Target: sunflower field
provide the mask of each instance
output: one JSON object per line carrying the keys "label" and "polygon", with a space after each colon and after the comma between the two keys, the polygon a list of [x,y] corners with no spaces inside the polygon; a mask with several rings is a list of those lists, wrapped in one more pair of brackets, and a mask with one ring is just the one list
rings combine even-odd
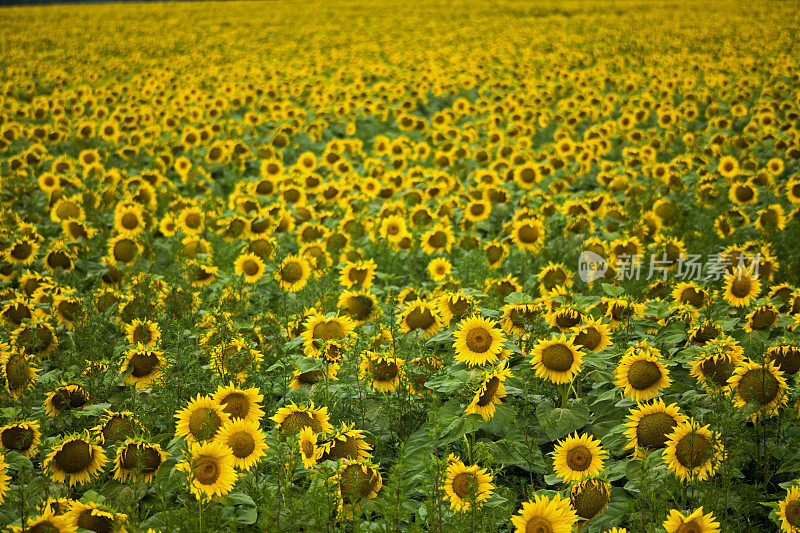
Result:
{"label": "sunflower field", "polygon": [[462,0],[131,3],[0,8],[0,532],[525,532],[800,532],[800,6],[795,1],[707,2]]}

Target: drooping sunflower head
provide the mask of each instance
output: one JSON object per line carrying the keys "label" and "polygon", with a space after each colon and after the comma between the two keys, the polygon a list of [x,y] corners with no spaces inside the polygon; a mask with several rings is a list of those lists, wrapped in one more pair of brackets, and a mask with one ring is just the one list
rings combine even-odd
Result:
{"label": "drooping sunflower head", "polygon": [[472,310],[473,306],[474,297],[463,292],[447,292],[438,298],[438,308],[444,324],[449,324],[453,318],[460,320],[468,314]]}
{"label": "drooping sunflower head", "polygon": [[583,324],[576,327],[572,330],[572,343],[579,349],[591,352],[597,352],[611,345],[610,334],[609,327],[598,319],[591,319]]}
{"label": "drooping sunflower head", "polygon": [[371,458],[371,445],[367,442],[365,433],[361,430],[355,429],[350,425],[343,423],[341,428],[328,437],[320,446],[321,453],[320,460],[333,460],[335,461],[343,459],[355,460]]}
{"label": "drooping sunflower head", "polygon": [[289,436],[296,435],[303,427],[311,427],[314,433],[320,433],[327,434],[333,431],[333,427],[329,422],[329,418],[328,411],[326,406],[315,408],[313,402],[307,407],[298,406],[292,401],[289,406],[278,409],[275,415],[269,419],[276,423],[276,425],[282,436]]}
{"label": "drooping sunflower head", "polygon": [[588,521],[602,514],[607,507],[610,501],[610,492],[611,488],[610,484],[601,479],[586,479],[571,488],[570,497],[571,505],[575,510],[579,518]]}
{"label": "drooping sunflower head", "polygon": [[212,397],[232,419],[243,419],[249,421],[260,421],[265,414],[261,407],[260,403],[264,400],[258,388],[252,388],[244,389],[231,385],[223,386],[221,385]]}
{"label": "drooping sunflower head", "polygon": [[130,480],[134,482],[150,482],[158,469],[167,457],[166,453],[161,449],[160,445],[141,439],[127,439],[117,450],[116,457],[114,461],[113,476],[119,482],[124,483]]}
{"label": "drooping sunflower head", "polygon": [[360,365],[360,378],[369,380],[369,385],[375,390],[381,392],[390,392],[395,390],[405,376],[405,362],[401,359],[395,357],[391,354],[387,352],[378,352],[366,351],[363,356]]}
{"label": "drooping sunflower head", "polygon": [[366,459],[358,460],[344,460],[340,466],[334,479],[338,489],[340,504],[339,508],[340,516],[351,516],[353,507],[362,500],[375,498],[382,487],[382,477],[376,466]]}
{"label": "drooping sunflower head", "polygon": [[87,483],[101,471],[108,460],[102,448],[94,443],[87,433],[67,435],[55,444],[43,463],[44,469],[49,472],[52,479],[59,482],[66,482],[68,476],[70,487]]}
{"label": "drooping sunflower head", "polygon": [[503,382],[509,377],[513,377],[506,364],[508,363],[504,362],[496,368],[486,373],[477,388],[473,393],[473,397],[471,403],[466,407],[465,414],[479,414],[485,422],[493,417],[496,409],[496,405],[502,404],[502,400],[507,394]]}
{"label": "drooping sunflower head", "polygon": [[794,486],[789,489],[784,499],[780,502],[778,510],[778,516],[781,521],[782,531],[789,532],[800,530],[800,486]]}
{"label": "drooping sunflower head", "polygon": [[4,378],[6,390],[15,398],[19,398],[32,383],[36,375],[40,370],[32,361],[33,357],[28,355],[23,351],[12,349],[4,350],[0,344],[0,377]]}
{"label": "drooping sunflower head", "polygon": [[737,366],[728,380],[728,384],[733,390],[733,402],[736,407],[741,408],[753,403],[758,410],[751,416],[756,419],[760,416],[771,417],[777,415],[778,408],[787,402],[786,392],[788,387],[782,371],[770,362],[760,364],[750,361],[744,361]]}
{"label": "drooping sunflower head", "polygon": [[563,333],[564,333],[579,325],[585,317],[581,311],[568,306],[563,306],[552,312],[549,316],[549,322],[551,326],[559,329]]}
{"label": "drooping sunflower head", "polygon": [[711,391],[719,391],[727,387],[727,383],[733,371],[744,359],[744,351],[737,341],[727,335],[708,342],[704,348],[704,353],[695,358],[691,363],[691,375],[697,379],[705,388]]}
{"label": "drooping sunflower head", "polygon": [[718,337],[723,331],[722,325],[712,320],[707,320],[698,324],[689,332],[687,336],[690,343],[701,346]]}
{"label": "drooping sunflower head", "polygon": [[214,440],[232,450],[234,466],[242,470],[246,471],[256,465],[263,456],[267,447],[264,433],[260,430],[258,421],[249,422],[241,418],[231,420],[223,425]]}
{"label": "drooping sunflower head", "polygon": [[664,453],[664,459],[670,469],[682,480],[693,480],[702,481],[713,476],[723,456],[723,450],[716,433],[711,431],[706,425],[702,427],[692,419],[677,425],[672,433],[668,435],[666,447]]}
{"label": "drooping sunflower head", "polygon": [[54,417],[63,412],[75,409],[80,409],[89,402],[89,396],[87,391],[82,386],[74,384],[63,384],[47,395],[44,404],[45,409],[48,416]]}
{"label": "drooping sunflower head", "polygon": [[743,329],[747,332],[766,330],[770,329],[777,322],[780,315],[777,308],[773,305],[768,303],[756,307],[746,316],[747,320]]}
{"label": "drooping sunflower head", "polygon": [[635,401],[645,401],[657,395],[664,389],[670,386],[671,382],[668,370],[657,351],[642,342],[628,349],[618,365],[616,371],[616,384],[622,389],[625,396]]}
{"label": "drooping sunflower head", "polygon": [[304,350],[307,356],[317,356],[325,344],[331,341],[335,341],[345,343],[351,338],[354,327],[353,321],[347,316],[326,316],[317,314],[308,318],[305,324],[305,330],[301,335],[304,341]]}
{"label": "drooping sunflower head", "polygon": [[22,421],[9,424],[0,428],[0,450],[15,451],[28,457],[32,455],[35,450],[37,445],[41,442],[41,433],[38,421]]}
{"label": "drooping sunflower head", "polygon": [[800,369],[800,345],[788,343],[771,346],[765,355],[765,360],[774,364],[781,371],[787,375],[796,375]]}
{"label": "drooping sunflower head", "polygon": [[67,516],[75,527],[93,531],[100,531],[112,533],[116,533],[122,531],[127,521],[127,515],[116,512],[104,505],[92,502],[84,503],[76,500],[67,514]]}
{"label": "drooping sunflower head", "polygon": [[176,435],[186,438],[188,442],[205,442],[211,440],[216,436],[223,425],[230,420],[230,415],[223,410],[222,406],[209,396],[202,396],[198,394],[196,398],[191,400],[186,407],[174,415],[177,420]]}
{"label": "drooping sunflower head", "polygon": [[596,476],[603,470],[606,453],[602,446],[600,441],[587,434],[575,434],[558,442],[553,452],[554,468],[556,474],[567,482],[579,481],[588,476]]}
{"label": "drooping sunflower head", "polygon": [[370,320],[376,316],[379,311],[376,298],[372,294],[367,291],[362,290],[360,291],[346,291],[341,294],[338,300],[338,304],[342,314],[351,318],[355,325],[360,325]]}
{"label": "drooping sunflower head", "polygon": [[413,332],[418,331],[422,334],[423,338],[427,338],[437,331],[442,325],[442,319],[439,312],[438,307],[435,302],[422,300],[416,300],[405,306],[398,318],[398,322],[401,332]]}
{"label": "drooping sunflower head", "polygon": [[136,347],[126,351],[119,372],[125,376],[125,382],[134,384],[137,389],[146,387],[158,382],[165,368],[166,362],[162,352],[139,343]]}
{"label": "drooping sunflower head", "polygon": [[100,419],[100,424],[91,429],[100,443],[105,445],[119,443],[140,434],[144,431],[141,425],[135,418],[132,412],[127,411],[117,412],[106,410]]}
{"label": "drooping sunflower head", "polygon": [[502,308],[501,325],[505,333],[521,336],[533,327],[541,315],[540,310],[537,304],[532,303],[514,304],[507,304]]}
{"label": "drooping sunflower head", "polygon": [[688,419],[681,413],[677,404],[665,405],[661,399],[657,399],[649,403],[639,404],[636,408],[631,408],[625,424],[627,428],[625,434],[628,439],[627,449],[634,449],[634,457],[641,458],[646,454],[665,447],[667,439],[677,425],[684,422]]}
{"label": "drooping sunflower head", "polygon": [[551,339],[539,342],[533,349],[531,362],[538,377],[556,384],[570,383],[580,370],[583,359],[583,351],[576,346],[571,339],[562,334],[561,336],[553,336]]}
{"label": "drooping sunflower head", "polygon": [[298,434],[298,443],[301,459],[305,468],[310,469],[321,460],[323,451],[322,447],[318,446],[318,437],[310,426],[304,426]]}
{"label": "drooping sunflower head", "polygon": [[570,500],[562,498],[558,493],[551,497],[540,495],[534,495],[533,499],[523,503],[518,515],[512,516],[511,521],[515,528],[515,533],[570,533],[578,520],[578,516],[572,506]]}
{"label": "drooping sunflower head", "polygon": [[482,366],[497,362],[504,347],[505,336],[502,331],[493,320],[475,315],[460,322],[458,328],[454,333],[455,340],[453,345],[456,352],[455,359],[471,367],[476,366]]}

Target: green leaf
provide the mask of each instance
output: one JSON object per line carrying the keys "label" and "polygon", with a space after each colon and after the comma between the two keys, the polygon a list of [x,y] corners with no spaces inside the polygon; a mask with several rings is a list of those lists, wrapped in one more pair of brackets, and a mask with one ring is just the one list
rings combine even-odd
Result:
{"label": "green leaf", "polygon": [[543,402],[538,405],[536,409],[536,416],[541,426],[550,439],[553,441],[560,439],[580,429],[586,425],[590,417],[590,412],[587,406],[576,400],[569,400],[567,408],[556,407],[550,402]]}

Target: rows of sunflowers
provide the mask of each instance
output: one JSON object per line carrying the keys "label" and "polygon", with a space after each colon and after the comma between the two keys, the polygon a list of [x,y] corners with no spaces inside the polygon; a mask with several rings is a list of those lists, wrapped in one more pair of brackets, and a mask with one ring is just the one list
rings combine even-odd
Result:
{"label": "rows of sunflowers", "polygon": [[0,8],[0,530],[17,532],[224,531],[478,532],[639,532],[800,531],[800,214],[800,10],[795,2],[528,2],[520,0],[391,2],[355,1],[110,4]]}

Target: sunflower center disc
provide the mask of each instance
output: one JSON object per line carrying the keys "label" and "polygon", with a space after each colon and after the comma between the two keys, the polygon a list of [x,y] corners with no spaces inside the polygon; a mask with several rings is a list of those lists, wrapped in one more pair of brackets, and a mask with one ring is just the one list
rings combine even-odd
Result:
{"label": "sunflower center disc", "polygon": [[570,449],[567,453],[566,462],[568,467],[572,470],[577,471],[583,471],[589,468],[592,461],[592,454],[585,446],[580,445]]}
{"label": "sunflower center disc", "polygon": [[138,378],[146,377],[150,375],[158,364],[158,359],[156,355],[150,352],[146,352],[144,353],[137,353],[132,356],[130,364],[133,368],[132,376]]}
{"label": "sunflower center disc", "polygon": [[228,438],[227,445],[232,449],[235,456],[240,459],[246,458],[252,454],[255,449],[255,442],[252,436],[248,432],[240,431],[233,434]]}
{"label": "sunflower center disc", "polygon": [[384,382],[389,381],[393,381],[398,374],[398,366],[393,362],[380,360],[380,362],[374,363],[372,375],[373,374],[374,380]]}
{"label": "sunflower center disc", "polygon": [[589,327],[579,332],[575,338],[575,344],[580,346],[589,351],[594,351],[600,344],[602,337],[598,330],[593,327]]}
{"label": "sunflower center disc", "polygon": [[296,412],[287,416],[280,427],[283,432],[293,435],[305,427],[311,427],[313,432],[317,433],[322,429],[320,424],[309,414],[305,412]]}
{"label": "sunflower center disc", "polygon": [[560,372],[566,371],[570,369],[574,361],[574,357],[573,353],[569,347],[563,344],[554,344],[543,348],[541,360],[545,367],[549,370]]}
{"label": "sunflower center disc", "polygon": [[246,276],[253,276],[259,273],[259,266],[257,262],[251,259],[247,259],[249,260],[244,261],[242,265],[242,269]]}
{"label": "sunflower center disc", "polygon": [[344,329],[338,321],[333,320],[320,323],[313,329],[313,338],[320,340],[328,340],[341,339],[346,336]]}
{"label": "sunflower center disc", "polygon": [[139,223],[139,220],[137,216],[131,213],[126,213],[121,220],[121,224],[126,230],[131,230],[137,227]]}
{"label": "sunflower center disc", "polygon": [[521,226],[518,232],[518,236],[520,241],[526,244],[531,244],[537,242],[540,236],[540,234],[537,228],[529,224],[526,224]]}
{"label": "sunflower center disc", "polygon": [[64,472],[70,474],[81,472],[87,469],[92,464],[92,452],[90,444],[82,440],[75,440],[65,443],[60,451],[58,451],[54,457],[54,461],[58,468]]}
{"label": "sunflower center disc", "polygon": [[703,528],[694,520],[686,523],[681,524],[676,531],[676,533],[703,533]]}
{"label": "sunflower center disc", "polygon": [[609,502],[609,494],[603,491],[601,483],[590,483],[583,485],[582,490],[578,490],[572,499],[573,506],[579,516],[584,519],[589,520],[593,518],[604,509]]}
{"label": "sunflower center disc", "polygon": [[779,366],[780,370],[789,375],[795,375],[800,369],[800,348],[793,346],[784,346],[773,356],[775,363]]}
{"label": "sunflower center disc", "polygon": [[284,281],[291,283],[295,282],[302,278],[302,267],[298,264],[294,262],[290,262],[281,269],[281,276]]}
{"label": "sunflower center disc", "polygon": [[193,472],[196,480],[203,485],[213,485],[219,477],[219,466],[216,458],[204,456],[202,456],[195,459]]}
{"label": "sunflower center disc", "polygon": [[725,386],[734,369],[733,363],[726,356],[712,356],[702,362],[700,366],[703,376],[711,381],[718,386]]}
{"label": "sunflower center disc", "polygon": [[119,416],[115,416],[108,421],[101,429],[104,441],[112,443],[122,441],[134,431],[134,422],[127,418]]}
{"label": "sunflower center disc", "polygon": [[157,469],[161,462],[160,457],[156,449],[146,445],[138,445],[134,444],[128,446],[123,453],[122,462],[122,466],[129,470],[133,470],[144,473],[152,473]]}
{"label": "sunflower center disc", "polygon": [[482,327],[478,326],[479,327],[474,327],[469,330],[466,336],[466,344],[467,348],[476,353],[484,353],[492,346],[492,337],[489,331]]}
{"label": "sunflower center disc", "polygon": [[210,439],[215,435],[221,424],[221,419],[214,409],[204,407],[196,409],[190,416],[189,421],[189,430],[196,440],[203,441]]}
{"label": "sunflower center disc", "polygon": [[544,518],[538,517],[532,517],[526,524],[525,533],[553,533],[554,531],[552,525],[550,521]]}
{"label": "sunflower center disc", "polygon": [[133,241],[129,239],[123,239],[114,245],[114,256],[119,262],[128,263],[132,261],[136,254],[136,247]]}
{"label": "sunflower center disc", "polygon": [[331,459],[335,460],[342,459],[350,459],[354,460],[358,459],[358,451],[357,438],[350,436],[348,436],[343,440],[336,439],[333,444],[330,450],[323,459]]}
{"label": "sunflower center disc", "polygon": [[500,379],[496,376],[492,376],[485,384],[485,389],[484,393],[480,396],[477,403],[479,407],[483,407],[490,404],[496,393],[501,383]]}
{"label": "sunflower center disc", "polygon": [[737,298],[742,298],[748,296],[750,293],[751,285],[752,287],[751,280],[747,276],[741,275],[743,276],[737,276],[732,283],[731,288],[731,293]]}
{"label": "sunflower center disc", "polygon": [[694,469],[699,467],[705,463],[711,456],[712,446],[707,438],[696,433],[690,433],[681,438],[676,447],[676,458],[686,469]]}
{"label": "sunflower center disc", "polygon": [[628,374],[628,380],[632,387],[637,390],[644,390],[656,384],[661,378],[662,374],[657,364],[651,361],[639,360],[631,364]]}
{"label": "sunflower center disc", "polygon": [[425,330],[434,324],[435,320],[431,312],[426,307],[425,309],[415,308],[408,315],[406,319],[406,323],[410,329],[421,329]]}
{"label": "sunflower center disc", "polygon": [[760,309],[755,312],[750,321],[751,329],[761,329],[766,328],[774,324],[777,319],[777,315],[772,309]]}
{"label": "sunflower center disc", "polygon": [[110,533],[114,530],[113,525],[113,520],[106,516],[100,516],[93,514],[91,510],[86,510],[81,513],[77,521],[77,527],[100,533]]}
{"label": "sunflower center disc", "polygon": [[455,476],[452,482],[453,491],[460,499],[465,499],[475,494],[474,486],[476,482],[473,474],[462,472]]}
{"label": "sunflower center disc", "polygon": [[19,427],[12,427],[7,429],[0,434],[0,442],[2,442],[3,447],[10,450],[24,451],[31,447],[34,434],[32,430]]}
{"label": "sunflower center disc", "polygon": [[669,414],[662,412],[656,412],[644,416],[639,422],[636,429],[636,435],[639,446],[650,449],[659,449],[664,447],[667,439],[667,435],[671,433],[676,424],[675,420]]}
{"label": "sunflower center disc", "polygon": [[743,375],[738,385],[738,394],[747,402],[756,402],[763,406],[768,404],[776,398],[780,389],[778,380],[768,371],[761,369],[755,369],[749,371]]}
{"label": "sunflower center disc", "polygon": [[800,501],[792,501],[787,504],[785,511],[786,520],[794,526],[800,525]]}

